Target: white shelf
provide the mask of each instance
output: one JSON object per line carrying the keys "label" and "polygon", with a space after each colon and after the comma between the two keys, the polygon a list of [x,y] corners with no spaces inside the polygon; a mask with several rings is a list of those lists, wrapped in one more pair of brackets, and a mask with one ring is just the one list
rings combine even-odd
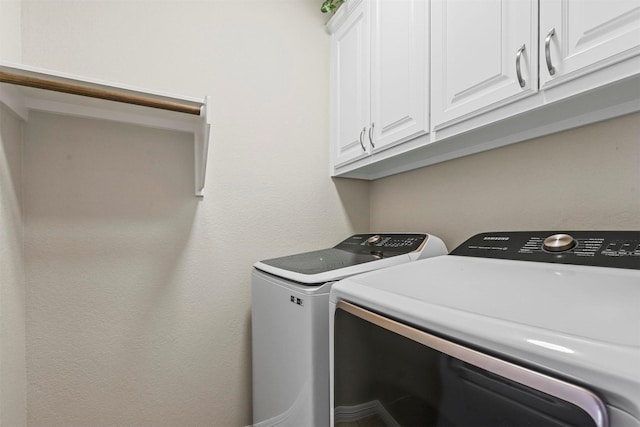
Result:
{"label": "white shelf", "polygon": [[34,110],[134,124],[148,127],[181,131],[194,135],[195,161],[195,196],[203,196],[207,157],[211,128],[210,97],[196,98],[181,96],[154,91],[27,66],[0,61],[0,100],[27,122],[29,118],[29,111]]}

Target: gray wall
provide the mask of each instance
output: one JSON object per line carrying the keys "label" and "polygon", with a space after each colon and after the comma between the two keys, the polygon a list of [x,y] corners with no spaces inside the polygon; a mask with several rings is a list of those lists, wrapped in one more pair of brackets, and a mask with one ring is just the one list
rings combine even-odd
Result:
{"label": "gray wall", "polygon": [[20,63],[22,59],[22,33],[21,29],[22,21],[21,17],[22,9],[22,0],[2,0],[0,3],[0,60]]}
{"label": "gray wall", "polygon": [[250,271],[256,260],[333,245],[350,233],[369,229],[368,183],[353,181],[332,182],[328,173],[329,38],[324,29],[325,19],[316,0],[258,1],[223,0],[208,2],[41,1],[23,3],[23,51],[24,63],[157,90],[194,96],[212,95],[214,124],[204,199],[193,197],[193,145],[187,134],[33,112],[25,135],[25,258],[27,275],[28,417],[30,426],[83,425],[198,425],[237,426],[251,423],[250,314]]}
{"label": "gray wall", "polygon": [[26,425],[26,393],[25,303],[25,284],[23,251],[22,154],[22,142],[23,122],[11,111],[0,102],[0,426],[18,427]]}
{"label": "gray wall", "polygon": [[443,238],[450,250],[472,235],[483,231],[553,229],[640,229],[640,114],[635,114],[455,160],[375,181],[371,187],[371,229],[427,230]]}
{"label": "gray wall", "polygon": [[[22,184],[22,139],[23,125],[22,120],[0,102],[0,426],[20,427],[26,425],[26,398],[27,394],[26,375],[25,321],[25,288],[23,250]],[[1,0],[0,5],[0,60],[16,62],[21,62],[21,2],[17,0]]]}

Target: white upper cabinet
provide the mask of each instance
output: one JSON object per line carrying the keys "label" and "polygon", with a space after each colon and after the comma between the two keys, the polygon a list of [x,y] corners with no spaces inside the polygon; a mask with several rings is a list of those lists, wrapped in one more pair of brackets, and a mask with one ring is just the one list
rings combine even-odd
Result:
{"label": "white upper cabinet", "polygon": [[429,38],[428,23],[428,3],[423,0],[350,0],[341,7],[328,25],[332,35],[332,157],[334,166],[340,166],[363,158],[428,132],[428,78]]}
{"label": "white upper cabinet", "polygon": [[347,0],[327,25],[333,35],[332,176],[375,179],[522,141],[640,111],[640,0]]}
{"label": "white upper cabinet", "polygon": [[428,75],[429,54],[428,33],[428,3],[423,0],[377,0],[372,2],[371,89],[371,118],[370,128],[373,137],[369,140],[374,152],[428,131]]}
{"label": "white upper cabinet", "polygon": [[[583,0],[540,0],[540,87],[544,89],[593,72],[623,61],[640,53],[640,2],[636,0],[587,1]],[[613,78],[618,79],[624,77],[618,71]],[[606,83],[595,80],[592,84]],[[628,71],[637,73],[635,67]]]}
{"label": "white upper cabinet", "polygon": [[538,0],[433,0],[431,4],[432,10],[431,24],[432,38],[432,122],[435,130],[535,93],[538,87],[538,45],[537,36]]}
{"label": "white upper cabinet", "polygon": [[[332,74],[333,78],[332,121],[332,145],[335,164],[343,164],[357,159],[369,154],[370,147],[363,142],[370,117],[370,71],[369,9],[366,2],[360,2],[332,36]],[[344,12],[348,4],[344,4],[340,10]]]}

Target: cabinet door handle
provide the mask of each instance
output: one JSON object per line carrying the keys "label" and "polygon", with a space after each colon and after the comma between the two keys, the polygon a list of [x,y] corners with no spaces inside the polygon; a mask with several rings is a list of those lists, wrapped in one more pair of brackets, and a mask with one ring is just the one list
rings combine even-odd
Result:
{"label": "cabinet door handle", "polygon": [[375,148],[375,145],[372,138],[372,134],[374,127],[375,123],[373,121],[372,123],[368,133],[369,140],[372,147]]}
{"label": "cabinet door handle", "polygon": [[522,76],[521,68],[520,64],[522,55],[525,49],[525,45],[523,44],[518,50],[516,56],[516,69],[517,77],[520,87],[523,88],[525,87],[526,83]]}
{"label": "cabinet door handle", "polygon": [[359,139],[360,144],[364,152],[366,149],[363,142],[363,138],[364,134],[366,131],[366,127],[363,127],[362,131],[360,132]]}
{"label": "cabinet door handle", "polygon": [[548,70],[548,71],[551,76],[555,75],[556,71],[555,67],[552,64],[550,52],[550,45],[552,37],[555,35],[555,28],[552,28],[547,35],[545,41],[545,51],[546,63]]}

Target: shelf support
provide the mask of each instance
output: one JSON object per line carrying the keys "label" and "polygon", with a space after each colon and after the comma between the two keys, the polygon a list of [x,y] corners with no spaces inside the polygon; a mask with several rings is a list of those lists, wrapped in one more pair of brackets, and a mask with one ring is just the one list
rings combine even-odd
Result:
{"label": "shelf support", "polygon": [[[208,147],[211,135],[211,101],[209,96],[202,98],[183,97],[60,73],[19,64],[8,63],[0,61],[0,100],[27,122],[30,110],[35,110],[135,124],[155,128],[168,129],[191,133],[194,137],[195,173],[195,196],[202,197],[204,193]],[[126,108],[114,108],[108,104],[100,105],[82,100],[90,98],[137,106]],[[45,93],[60,93],[61,95],[45,95]]]}
{"label": "shelf support", "polygon": [[202,115],[204,119],[202,125],[201,129],[194,133],[195,174],[196,196],[200,197],[204,197],[204,190],[206,174],[208,150],[211,136],[211,129],[212,125],[211,116],[211,111],[210,96],[205,96],[205,102],[202,108]]}

